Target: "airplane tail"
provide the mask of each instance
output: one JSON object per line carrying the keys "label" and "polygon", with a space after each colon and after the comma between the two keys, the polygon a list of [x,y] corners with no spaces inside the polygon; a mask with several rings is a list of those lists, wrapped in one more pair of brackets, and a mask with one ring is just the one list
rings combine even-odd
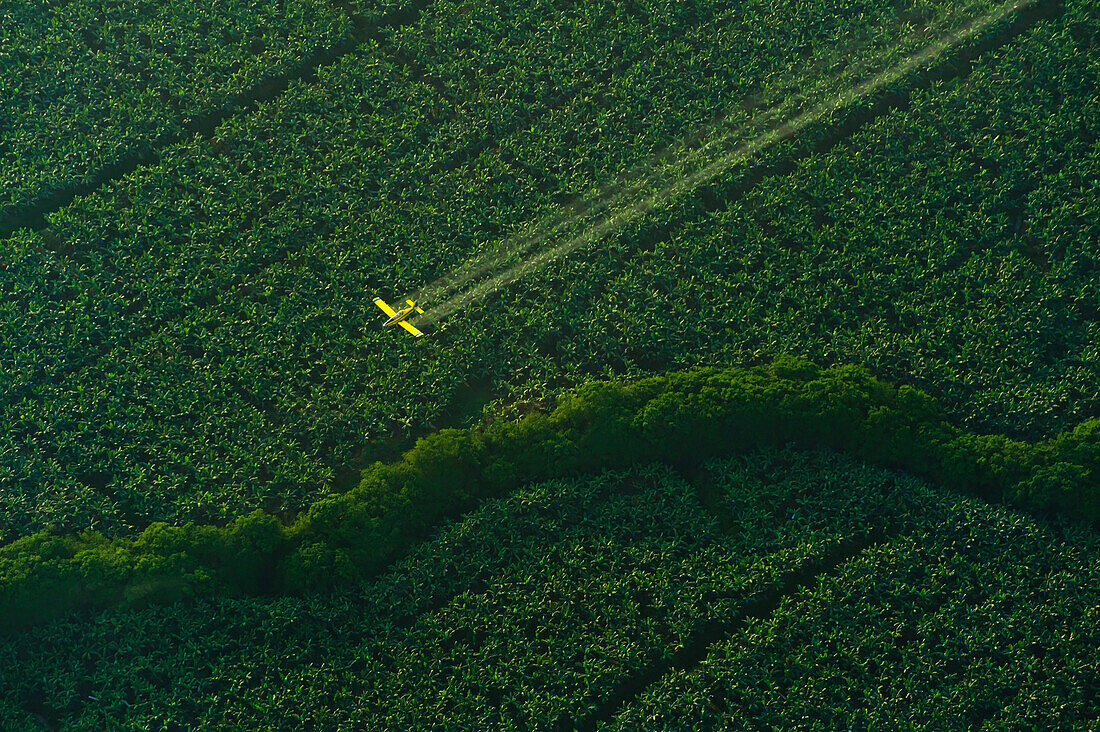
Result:
{"label": "airplane tail", "polygon": [[417,302],[407,299],[406,302],[414,308],[417,313],[423,314],[425,311],[418,306]]}

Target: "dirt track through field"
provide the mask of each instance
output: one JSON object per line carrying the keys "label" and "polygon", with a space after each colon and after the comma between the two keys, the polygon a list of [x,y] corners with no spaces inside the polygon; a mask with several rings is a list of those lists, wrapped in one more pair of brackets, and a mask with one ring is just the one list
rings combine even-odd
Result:
{"label": "dirt track through field", "polygon": [[620,711],[669,674],[691,670],[700,665],[716,645],[730,638],[752,621],[770,617],[784,600],[812,587],[846,563],[855,559],[865,552],[892,540],[896,536],[875,528],[864,535],[845,538],[814,557],[804,565],[780,575],[777,581],[756,594],[746,597],[740,611],[729,617],[715,617],[702,622],[684,642],[682,648],[664,659],[655,654],[647,665],[620,682],[601,698],[593,711],[579,719],[560,718],[555,726],[556,730],[597,730],[601,724],[610,723]]}
{"label": "dirt track through field", "polygon": [[322,68],[332,66],[364,44],[372,41],[384,42],[388,32],[415,24],[423,11],[429,7],[430,0],[413,0],[407,5],[389,12],[377,21],[371,21],[355,14],[348,15],[353,29],[348,38],[331,48],[321,49],[303,57],[293,68],[266,78],[253,87],[228,99],[218,109],[195,115],[183,122],[179,132],[162,134],[154,140],[123,154],[114,161],[88,173],[82,181],[69,181],[55,188],[44,191],[34,200],[0,210],[0,238],[5,238],[24,228],[39,230],[45,229],[50,214],[70,204],[78,197],[89,195],[113,181],[126,177],[141,167],[156,162],[164,149],[196,136],[209,138],[221,124],[232,117],[253,111],[263,103],[278,98],[295,82],[315,83]]}
{"label": "dirt track through field", "polygon": [[[140,326],[124,341],[103,345],[59,367],[53,375],[54,379],[66,379],[96,363],[118,348],[127,348],[193,313],[196,309],[216,303],[221,294],[240,290],[251,279],[289,259],[301,250],[302,243],[290,242],[249,260],[227,281],[196,295],[187,308],[172,309],[172,315],[165,317],[141,311]],[[146,163],[154,164],[161,148],[180,141],[176,137],[168,136],[154,143],[146,150],[131,150],[119,164],[108,166],[94,174],[80,190],[59,191],[51,197],[45,196],[19,210],[7,221],[0,211],[0,239],[25,226],[38,230],[47,240],[58,236],[46,226],[46,216],[70,204],[75,197],[90,194],[113,181],[127,176]],[[447,100],[450,93],[440,81],[426,72],[416,60],[404,58],[395,52],[380,31],[416,24],[420,14],[431,6],[431,0],[414,0],[408,6],[387,14],[378,24],[371,24],[357,15],[354,3],[349,0],[339,0],[333,3],[346,12],[355,26],[354,37],[357,44],[373,38],[408,70],[409,78],[428,83]],[[314,59],[307,59],[300,70],[277,84],[264,82],[243,97],[242,105],[210,117],[195,117],[198,136],[209,137],[219,123],[230,116],[246,114],[258,104],[276,97],[294,80],[316,82],[318,67],[335,63],[338,51],[328,51]],[[289,188],[274,191],[246,216],[236,230],[241,237],[263,224],[267,212],[281,205],[290,195]],[[500,141],[497,136],[484,136],[458,149],[447,164],[452,167],[467,163]],[[565,103],[568,96],[547,100],[527,117],[508,129],[507,134],[534,127],[538,121]],[[624,57],[591,79],[585,86],[589,88],[604,88],[615,74],[631,67]],[[713,20],[709,15],[689,17],[679,30],[684,35],[698,25]],[[331,237],[331,221],[326,219],[313,233],[318,238]],[[80,261],[80,255],[60,245],[54,252]],[[440,163],[419,173],[430,178],[446,168]],[[339,48],[339,54],[351,53],[354,47],[345,44]]]}
{"label": "dirt track through field", "polygon": [[[718,134],[697,149],[655,157],[661,165],[611,195],[606,190],[545,220],[537,230],[511,238],[497,247],[409,296],[427,302],[430,309],[418,322],[425,326],[434,325],[524,277],[609,235],[706,184],[740,164],[745,164],[768,147],[795,136],[809,125],[823,121],[841,109],[872,96],[927,65],[1015,13],[1033,4],[1036,0],[1010,0],[942,36],[921,51],[851,87],[816,100],[802,96],[756,118],[736,131]],[[770,124],[777,113],[806,100],[813,106],[796,112],[777,125]],[[743,142],[746,133],[763,127],[768,129]],[[840,78],[852,76],[846,71]]]}

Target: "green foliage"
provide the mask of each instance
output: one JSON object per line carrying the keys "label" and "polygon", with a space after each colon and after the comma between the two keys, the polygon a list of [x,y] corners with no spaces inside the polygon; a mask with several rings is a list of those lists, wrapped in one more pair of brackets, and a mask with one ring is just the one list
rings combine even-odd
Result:
{"label": "green foliage", "polygon": [[[418,441],[416,447],[404,456],[410,472],[415,478],[403,487],[399,493],[411,504],[424,507],[427,512],[424,519],[429,525],[451,506],[466,506],[471,504],[480,484],[482,446],[476,435],[463,430],[445,429]],[[433,513],[437,506],[440,510],[439,514]]]}
{"label": "green foliage", "polygon": [[[1031,508],[1100,521],[1096,458],[1100,432],[1093,421],[1046,442],[1028,443],[1000,436],[967,434],[940,420],[932,400],[909,387],[893,388],[871,377],[866,369],[848,366],[822,369],[803,359],[784,358],[769,366],[746,368],[700,368],[627,383],[591,383],[563,401],[548,415],[531,415],[516,423],[498,421],[481,430],[447,429],[421,440],[397,463],[371,465],[354,491],[318,500],[289,527],[258,510],[224,527],[152,525],[137,538],[109,541],[95,532],[68,538],[39,534],[0,549],[0,619],[10,628],[77,608],[143,601],[152,593],[129,594],[121,588],[170,586],[169,598],[215,588],[233,593],[300,592],[371,576],[388,565],[432,527],[522,483],[657,460],[698,465],[709,457],[774,445],[829,446],[926,477],[938,483],[994,501],[1009,500]],[[52,606],[39,587],[63,592],[64,601]]]}
{"label": "green foliage", "polygon": [[4,164],[0,207],[27,204],[74,183],[94,178],[103,168],[156,142],[160,137],[183,131],[191,118],[239,104],[241,97],[268,78],[293,72],[303,57],[351,39],[351,24],[331,5],[306,0],[214,1],[198,6],[137,0],[121,3],[76,0],[60,5],[24,5],[6,12],[0,32],[0,117],[4,122]]}
{"label": "green foliage", "polygon": [[[962,185],[970,162],[947,178],[909,175],[900,136],[868,124],[850,148],[869,152],[852,161],[839,150],[800,161],[795,170],[733,195],[691,193],[586,251],[523,279],[488,307],[471,307],[415,346],[381,329],[370,295],[412,291],[534,226],[574,209],[566,204],[613,184],[688,133],[755,135],[764,113],[837,72],[837,59],[908,53],[990,4],[864,0],[756,4],[705,0],[647,3],[644,12],[626,12],[617,0],[569,4],[543,0],[527,3],[431,3],[417,19],[321,68],[316,83],[295,83],[256,113],[232,115],[214,133],[164,148],[156,161],[52,213],[48,232],[20,234],[0,243],[0,335],[13,359],[0,375],[1,533],[10,539],[53,524],[131,536],[153,521],[225,524],[257,507],[292,515],[335,489],[339,474],[364,445],[467,420],[473,394],[512,402],[549,397],[594,378],[630,378],[703,363],[759,363],[787,350],[821,363],[861,363],[881,377],[930,389],[954,418],[981,432],[1058,431],[1088,413],[1096,379],[1085,380],[1089,329],[1040,275],[996,249],[978,266],[945,261],[944,248],[969,238],[978,221],[1000,221],[996,202],[957,222],[960,204],[933,195]],[[1080,54],[1061,46],[1037,83],[1062,97],[1060,128],[1036,129],[1035,140],[1067,135],[1091,96],[1069,82]],[[1078,234],[1061,209],[1087,215],[1087,197],[1068,194],[1056,207],[1035,209],[1052,241]],[[1025,185],[1051,186],[1056,157],[1017,171]],[[1030,109],[1030,97],[996,87],[988,105]],[[958,128],[978,141],[997,114],[988,112]],[[960,157],[925,141],[920,160]],[[971,307],[952,298],[967,291],[998,307]],[[1065,282],[1087,281],[1080,262]],[[722,186],[754,171],[746,162]],[[936,19],[918,33],[912,18]],[[914,112],[917,121],[949,116]]]}
{"label": "green foliage", "polygon": [[[1100,548],[1095,532],[1073,534],[832,452],[783,449],[705,461],[689,480],[667,465],[651,464],[526,486],[441,526],[377,578],[299,597],[221,597],[153,608],[119,609],[45,625],[6,637],[0,648],[0,729],[33,728],[35,712],[64,729],[148,730],[174,723],[197,729],[353,729],[365,719],[384,729],[722,728],[738,726],[746,714],[782,729],[800,720],[828,729],[949,727],[991,711],[993,721],[1017,721],[1042,729],[1071,729],[1094,717],[1095,633]],[[312,575],[357,573],[345,550],[312,543],[298,548]],[[709,484],[707,510],[696,500],[703,480]],[[586,725],[597,708],[606,710],[601,724]],[[865,545],[869,526],[877,530],[877,545]]]}
{"label": "green foliage", "polygon": [[[923,505],[913,510],[920,518],[795,592],[787,594],[763,617],[732,625],[728,634],[715,639],[698,664],[671,669],[618,712],[608,729],[667,728],[741,728],[746,715],[763,727],[841,729],[948,727],[1075,729],[1096,718],[1094,642],[1088,629],[1096,624],[1097,543],[1094,531],[1067,542],[1054,531],[1019,514],[960,500],[950,506]],[[780,483],[758,487],[751,470],[733,474],[741,480],[719,479],[731,498],[740,498],[750,511],[786,494],[788,465],[761,467],[750,460],[766,478]],[[854,480],[852,472],[831,470],[818,472],[822,483],[841,476],[846,489],[869,485],[866,477]],[[766,531],[771,516],[760,510],[759,525]],[[831,514],[833,500],[824,500],[817,511]]]}
{"label": "green foliage", "polygon": [[287,547],[284,527],[277,518],[258,510],[240,518],[225,529],[224,562],[216,569],[228,585],[245,592],[254,593],[269,589],[275,562]]}
{"label": "green foliage", "polygon": [[1060,462],[1039,467],[1027,478],[1016,483],[1006,492],[1010,498],[1021,505],[1052,513],[1062,513],[1079,516],[1100,517],[1100,493],[1097,489],[1097,473],[1080,464]]}
{"label": "green foliage", "polygon": [[[442,522],[525,483],[658,459],[695,468],[712,456],[775,445],[828,446],[980,496],[1044,512],[1100,521],[1100,419],[1039,439],[1096,412],[1097,109],[1095,4],[1069,0],[1059,14],[983,58],[966,78],[934,85],[834,147],[820,145],[835,119],[751,163],[791,173],[755,186],[749,164],[604,239],[592,257],[559,262],[417,346],[364,326],[377,315],[364,292],[417,287],[584,193],[622,182],[622,172],[720,116],[719,132],[760,129],[758,116],[831,72],[840,44],[903,55],[928,40],[896,31],[952,16],[958,4],[869,0],[756,4],[714,2],[434,3],[416,23],[364,44],[251,115],[231,115],[216,132],[145,154],[205,114],[240,102],[314,53],[349,42],[351,24],[329,4],[110,5],[80,0],[9,7],[0,36],[3,192],[13,204],[77,188],[114,160],[153,160],[51,214],[49,228],[0,241],[0,393],[0,532],[11,541],[0,548],[0,629],[13,630],[80,610],[210,597],[243,614],[258,592],[302,593],[363,580],[381,572]],[[377,588],[364,652],[338,671],[387,701],[396,726],[426,718],[422,700],[447,686],[422,659],[464,657],[457,676],[471,692],[437,700],[436,714],[474,727],[550,725],[591,710],[587,689],[603,689],[674,651],[704,614],[690,589],[731,607],[869,528],[919,532],[834,583],[795,599],[769,629],[755,626],[715,664],[745,694],[731,708],[838,727],[900,727],[944,715],[979,725],[999,713],[974,687],[1023,689],[1002,715],[1042,729],[1095,719],[1095,703],[1059,685],[1093,656],[1095,564],[1032,532],[1025,548],[1014,525],[942,511],[929,493],[858,491],[832,475],[812,484],[753,480],[791,462],[771,455],[748,471],[706,463],[697,492],[730,534],[685,560],[684,549],[714,529],[671,478],[632,473],[604,483],[606,503],[520,497],[476,541],[452,532],[432,583],[410,570],[398,595]],[[630,382],[590,382],[547,415],[430,435],[396,463],[371,465],[355,490],[328,497],[336,466],[362,442],[394,430],[436,424],[474,383],[505,399],[540,395],[602,375],[636,376],[699,363],[759,363],[787,349],[839,368],[784,354],[759,369],[703,368]],[[50,715],[94,728],[143,697],[116,687],[97,710],[71,641],[49,655],[27,645],[6,659],[0,727],[25,728]],[[626,711],[618,721],[635,728],[675,708],[719,726],[730,718],[694,677]],[[237,726],[255,707],[218,718],[194,700],[226,705],[224,677],[183,694],[133,725]],[[302,680],[249,676],[248,682],[283,715],[272,728],[329,728],[331,720],[299,718],[317,706],[277,696]],[[187,659],[223,656],[238,627],[222,616],[223,634],[211,639],[195,621],[169,644]],[[544,678],[504,664],[522,639],[540,639]],[[542,533],[557,554],[509,563],[509,548]],[[896,642],[897,628],[937,638],[934,665],[919,672],[928,656]],[[938,647],[962,648],[975,664],[962,684]],[[444,623],[392,638],[430,607],[445,607]],[[43,668],[67,680],[42,707],[34,689]],[[839,645],[852,649],[836,676],[815,676]],[[144,698],[163,699],[141,668],[126,670]],[[1057,605],[1032,601],[1035,561]],[[251,508],[260,504],[300,513],[290,526]],[[849,715],[842,704],[871,689],[879,695]],[[895,595],[879,604],[865,590],[886,585]],[[178,666],[161,656],[157,672],[174,679]],[[1042,643],[1031,656],[1014,626]],[[1005,601],[1025,608],[999,626]],[[354,646],[336,633],[327,654]],[[564,568],[532,579],[535,563]]]}

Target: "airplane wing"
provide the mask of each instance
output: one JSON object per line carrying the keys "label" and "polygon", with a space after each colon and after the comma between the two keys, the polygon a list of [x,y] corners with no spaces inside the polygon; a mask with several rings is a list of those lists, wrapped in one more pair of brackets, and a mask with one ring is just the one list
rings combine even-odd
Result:
{"label": "airplane wing", "polygon": [[374,298],[373,301],[377,306],[385,312],[387,316],[391,317],[396,314],[394,310],[386,303],[380,298]]}
{"label": "airplane wing", "polygon": [[420,337],[424,335],[423,333],[413,326],[406,321],[402,321],[398,324],[409,332],[415,337]]}

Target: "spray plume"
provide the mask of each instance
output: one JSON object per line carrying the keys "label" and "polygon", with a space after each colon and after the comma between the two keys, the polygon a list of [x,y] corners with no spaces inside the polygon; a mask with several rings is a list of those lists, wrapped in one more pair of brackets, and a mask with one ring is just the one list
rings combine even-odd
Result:
{"label": "spray plume", "polygon": [[[841,80],[859,75],[870,62],[850,65],[845,71],[758,114],[732,132],[712,134],[704,144],[692,149],[689,141],[682,141],[649,160],[645,166],[624,177],[628,182],[609,187],[540,221],[532,230],[512,236],[493,249],[469,261],[417,292],[412,300],[428,299],[430,310],[419,322],[430,326],[545,266],[602,238],[703,185],[779,141],[793,137],[803,128],[889,85],[1013,13],[1032,4],[1035,0],[1009,0],[952,32],[942,36],[922,50],[870,78],[814,104],[813,100]],[[878,54],[876,59],[889,55],[889,51]],[[746,141],[746,134],[758,133]],[[776,123],[785,114],[785,121]]]}

